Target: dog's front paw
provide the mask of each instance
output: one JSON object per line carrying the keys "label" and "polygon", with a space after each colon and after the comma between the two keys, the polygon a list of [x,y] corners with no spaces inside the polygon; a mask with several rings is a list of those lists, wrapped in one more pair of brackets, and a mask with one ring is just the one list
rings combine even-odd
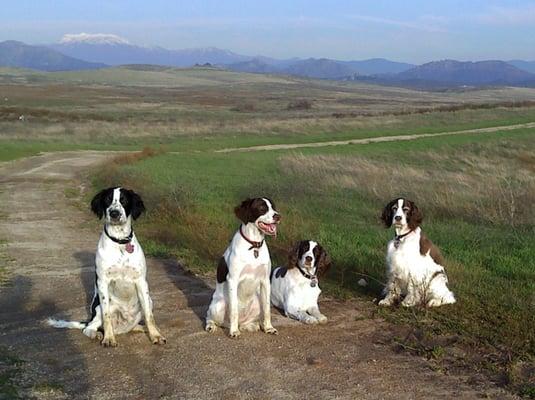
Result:
{"label": "dog's front paw", "polygon": [[158,334],[152,335],[150,339],[151,339],[152,343],[158,345],[162,345],[166,344],[167,341],[165,337],[159,333]]}
{"label": "dog's front paw", "polygon": [[428,307],[438,307],[442,305],[443,304],[441,300],[433,298],[434,299],[429,300],[427,304]]}
{"label": "dog's front paw", "polygon": [[[96,339],[102,340],[103,336],[102,333],[97,330],[86,328],[85,327],[82,331],[83,334],[89,338],[93,340]],[[100,333],[100,338],[96,335]]]}
{"label": "dog's front paw", "polygon": [[315,318],[315,317],[308,315],[302,319],[302,322],[306,324],[316,324],[318,323],[318,319]]}
{"label": "dog's front paw", "polygon": [[401,302],[401,305],[404,307],[412,307],[416,305],[417,303],[416,299],[407,297]]}
{"label": "dog's front paw", "polygon": [[263,331],[268,334],[277,335],[278,333],[278,332],[273,326],[263,327]]}
{"label": "dog's front paw", "polygon": [[392,305],[392,301],[389,299],[386,298],[381,300],[378,302],[379,307],[380,306],[390,306]]}
{"label": "dog's front paw", "polygon": [[215,332],[217,329],[217,325],[212,322],[207,322],[205,327],[205,331],[211,333]]}
{"label": "dog's front paw", "polygon": [[238,338],[241,334],[241,333],[238,329],[236,330],[231,330],[229,333],[229,337],[234,338]]}
{"label": "dog's front paw", "polygon": [[318,319],[319,324],[326,324],[328,322],[328,318],[324,315],[322,314]]}
{"label": "dog's front paw", "polygon": [[104,337],[101,342],[101,345],[105,347],[117,347],[117,342],[114,336],[108,336],[104,335]]}

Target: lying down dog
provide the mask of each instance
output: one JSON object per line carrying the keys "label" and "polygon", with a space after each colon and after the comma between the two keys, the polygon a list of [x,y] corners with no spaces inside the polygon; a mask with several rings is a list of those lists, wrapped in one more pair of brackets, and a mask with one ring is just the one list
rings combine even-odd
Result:
{"label": "lying down dog", "polygon": [[117,346],[115,335],[143,329],[139,324],[144,319],[149,337],[154,344],[163,344],[167,341],[161,334],[155,324],[146,276],[146,263],[143,251],[133,231],[132,221],[138,218],[145,210],[141,197],[133,191],[117,187],[103,190],[94,197],[91,203],[91,209],[100,218],[105,217],[104,228],[99,240],[96,255],[96,275],[95,290],[91,306],[91,320],[87,322],[68,321],[49,319],[48,324],[57,328],[81,329],[87,337],[100,339],[103,346]]}
{"label": "lying down dog", "polygon": [[319,311],[318,299],[321,292],[319,285],[319,278],[325,274],[331,265],[331,259],[323,248],[317,242],[305,240],[297,243],[289,252],[288,267],[279,267],[273,270],[271,276],[271,301],[274,306],[284,311],[286,316],[308,324],[326,323],[328,318]]}

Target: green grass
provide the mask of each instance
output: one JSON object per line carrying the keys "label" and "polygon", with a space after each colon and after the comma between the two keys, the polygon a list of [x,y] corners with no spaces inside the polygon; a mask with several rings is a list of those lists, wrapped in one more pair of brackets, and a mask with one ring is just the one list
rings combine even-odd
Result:
{"label": "green grass", "polygon": [[[0,138],[0,161],[7,161],[29,156],[48,151],[89,150],[140,150],[144,147],[149,146],[164,149],[169,152],[187,152],[217,150],[228,148],[237,148],[261,145],[307,143],[414,134],[449,132],[472,129],[519,124],[535,121],[535,107],[515,110],[465,110],[451,113],[445,112],[435,112],[403,116],[394,124],[376,127],[372,121],[364,119],[363,126],[339,130],[329,131],[324,128],[311,126],[307,134],[300,132],[274,132],[270,134],[264,134],[260,132],[225,132],[210,134],[177,136],[147,137],[133,137],[126,136],[119,123],[109,132],[87,137],[59,137],[34,139]],[[29,124],[28,129],[46,129],[38,122],[36,126]],[[512,131],[511,134],[521,133],[523,129]],[[336,152],[344,151],[338,148]]]}
{"label": "green grass", "polygon": [[[417,187],[385,189],[377,196],[369,187],[387,187],[391,183],[367,181],[363,184],[349,180],[353,176],[336,170],[318,173],[314,172],[315,157],[334,157],[342,168],[357,159],[382,167],[389,165],[396,169],[412,168],[417,176],[432,168],[436,177],[461,174],[493,185],[497,169],[485,169],[487,163],[495,163],[496,167],[511,165],[512,171],[527,157],[526,163],[517,168],[534,168],[535,160],[528,157],[535,152],[535,134],[532,129],[481,135],[448,136],[405,142],[356,145],[287,151],[221,154],[207,153],[164,154],[129,165],[108,167],[95,178],[95,187],[121,183],[143,193],[150,213],[138,222],[138,231],[149,255],[180,257],[193,271],[214,271],[216,260],[223,251],[238,223],[232,212],[234,206],[245,197],[266,195],[273,198],[283,216],[279,238],[268,240],[275,264],[285,264],[286,250],[296,240],[306,238],[317,240],[327,248],[333,259],[334,266],[324,287],[328,293],[339,296],[358,295],[377,297],[385,280],[384,252],[386,243],[393,233],[381,227],[378,219],[382,206],[392,197],[409,193],[420,204],[426,215],[424,229],[446,256],[451,286],[459,300],[455,306],[416,312],[433,333],[458,334],[468,343],[504,351],[515,360],[535,357],[535,341],[533,305],[535,301],[535,240],[535,226],[529,203],[517,205],[515,211],[527,219],[511,224],[503,212],[492,222],[470,204],[474,201],[493,212],[494,197],[485,202],[485,192],[467,191],[467,199],[455,188],[437,188],[436,196],[453,196],[452,205],[461,200],[452,210],[433,198],[433,192],[422,191]],[[381,315],[391,320],[413,323],[414,311],[395,309],[381,311]],[[370,285],[362,289],[355,283],[362,277],[368,278]],[[313,160],[301,169],[297,167],[307,159]],[[495,195],[489,186],[488,196]],[[466,162],[475,162],[471,168]]]}

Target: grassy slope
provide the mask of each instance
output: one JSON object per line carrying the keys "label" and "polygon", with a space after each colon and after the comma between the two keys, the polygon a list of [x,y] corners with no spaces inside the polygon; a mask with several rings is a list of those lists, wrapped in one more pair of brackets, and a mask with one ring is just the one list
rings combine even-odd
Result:
{"label": "grassy slope", "polygon": [[[358,139],[372,137],[444,132],[525,123],[535,121],[535,108],[528,108],[514,109],[501,108],[489,110],[465,110],[454,112],[432,112],[424,114],[411,114],[396,117],[395,123],[382,124],[374,118],[363,118],[359,126],[331,127],[332,131],[327,127],[311,125],[306,132],[297,131],[265,132],[232,132],[232,128],[225,132],[210,134],[175,136],[162,135],[133,137],[128,135],[130,127],[126,127],[119,123],[111,123],[97,138],[91,135],[82,137],[60,131],[60,136],[47,137],[38,135],[34,138],[29,134],[27,139],[5,137],[3,141],[0,129],[0,162],[36,154],[42,151],[57,151],[81,149],[108,150],[139,150],[146,146],[160,147],[168,151],[184,152],[213,150],[234,147],[245,147],[259,145],[295,143],[307,143],[336,140]],[[5,130],[19,130],[26,132],[34,130],[38,132],[48,129],[52,123],[34,122],[21,122],[16,127],[10,126]]]}
{"label": "grassy slope", "polygon": [[[285,159],[296,156],[293,152],[277,151],[226,155],[206,153],[173,155],[166,154],[124,166],[118,165],[108,169],[97,178],[97,185],[122,183],[141,191],[152,208],[151,214],[141,222],[139,230],[149,253],[160,255],[174,254],[185,259],[192,268],[205,271],[214,269],[214,260],[220,255],[237,223],[232,213],[233,206],[246,196],[268,195],[275,200],[284,217],[280,237],[269,242],[276,262],[284,263],[285,251],[294,240],[307,237],[317,239],[330,250],[335,264],[327,288],[330,293],[347,294],[359,290],[355,282],[365,274],[374,279],[366,290],[369,296],[378,296],[384,278],[384,246],[393,233],[385,230],[378,224],[378,215],[383,204],[367,192],[356,187],[329,186],[305,172],[286,169]],[[535,337],[532,329],[534,316],[529,306],[535,299],[535,268],[532,255],[535,251],[533,223],[512,227],[502,222],[494,224],[472,215],[442,215],[427,198],[421,205],[428,216],[425,229],[447,256],[452,287],[460,299],[458,306],[431,311],[433,328],[439,331],[460,333],[471,340],[487,343],[497,348],[504,345],[515,355],[535,354]],[[401,166],[410,166],[423,171],[432,166],[425,162],[425,155],[433,152],[452,157],[461,150],[478,154],[486,148],[498,149],[510,142],[522,144],[531,151],[535,150],[535,134],[531,131],[513,133],[497,133],[482,137],[473,135],[424,139],[409,143],[388,143],[305,150],[299,152],[300,156],[333,155],[351,158],[357,156]],[[466,168],[438,163],[434,168]],[[484,147],[470,147],[475,141]],[[390,197],[404,192],[402,187]],[[397,317],[411,314],[395,312]]]}

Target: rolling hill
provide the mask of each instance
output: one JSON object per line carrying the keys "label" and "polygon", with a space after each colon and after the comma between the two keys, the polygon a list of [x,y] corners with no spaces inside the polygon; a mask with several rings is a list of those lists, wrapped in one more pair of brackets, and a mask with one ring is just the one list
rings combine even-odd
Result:
{"label": "rolling hill", "polygon": [[0,66],[7,67],[11,67],[28,68],[37,70],[48,71],[86,70],[102,68],[106,66],[106,64],[89,62],[67,56],[56,51],[43,46],[33,46],[25,44],[21,42],[8,40],[0,43]]}
{"label": "rolling hill", "polygon": [[535,83],[535,75],[520,69],[503,61],[494,61],[464,62],[452,60],[443,60],[427,63],[397,74],[392,77],[392,80],[403,82],[433,82],[445,84],[478,86],[483,85],[522,85]]}
{"label": "rolling hill", "polygon": [[535,73],[535,61],[514,60],[509,60],[511,61],[507,61],[507,63],[516,67],[520,69],[531,73]]}

